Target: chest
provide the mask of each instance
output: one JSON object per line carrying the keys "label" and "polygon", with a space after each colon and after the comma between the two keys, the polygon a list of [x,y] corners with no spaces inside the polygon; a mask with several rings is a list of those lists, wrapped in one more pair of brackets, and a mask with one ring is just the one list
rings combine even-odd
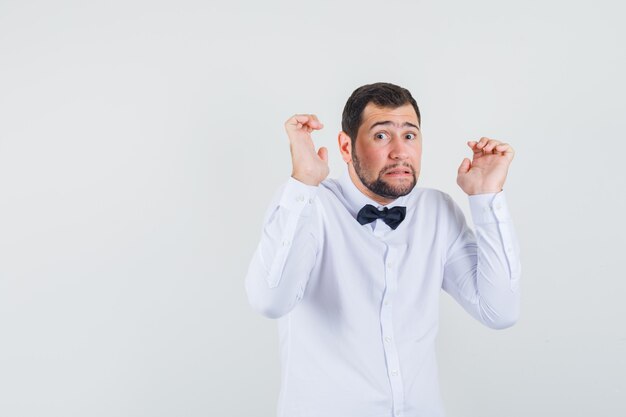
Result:
{"label": "chest", "polygon": [[351,308],[355,311],[364,311],[378,308],[384,300],[392,299],[396,305],[410,304],[420,299],[438,298],[443,274],[443,254],[436,223],[412,216],[408,213],[407,218],[397,229],[385,233],[385,225],[360,225],[345,209],[329,207],[322,217],[321,231],[323,238],[315,269],[311,277],[307,291],[311,297],[323,299],[326,306],[334,306],[339,309]]}

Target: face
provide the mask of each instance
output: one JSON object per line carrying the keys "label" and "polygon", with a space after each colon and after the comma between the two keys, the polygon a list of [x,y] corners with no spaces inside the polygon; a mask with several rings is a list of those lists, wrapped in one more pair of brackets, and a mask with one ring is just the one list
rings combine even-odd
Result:
{"label": "face", "polygon": [[353,182],[365,195],[382,204],[387,204],[399,197],[408,194],[414,187],[420,172],[422,144],[421,133],[417,116],[413,107],[409,104],[394,109],[388,108],[382,108],[369,103],[363,111],[361,124],[354,144],[344,132],[340,133],[339,142],[343,160],[349,163],[349,171]]}

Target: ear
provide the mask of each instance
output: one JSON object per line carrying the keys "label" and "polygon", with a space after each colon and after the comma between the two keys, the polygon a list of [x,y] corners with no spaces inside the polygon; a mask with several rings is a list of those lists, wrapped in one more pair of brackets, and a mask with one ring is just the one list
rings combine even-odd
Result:
{"label": "ear", "polygon": [[348,163],[352,161],[352,140],[345,132],[341,131],[338,136],[338,142],[341,155],[344,162]]}

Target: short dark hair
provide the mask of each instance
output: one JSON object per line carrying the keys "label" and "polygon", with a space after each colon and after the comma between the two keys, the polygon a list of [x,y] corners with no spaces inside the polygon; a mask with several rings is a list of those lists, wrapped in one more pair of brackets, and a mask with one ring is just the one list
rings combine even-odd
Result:
{"label": "short dark hair", "polygon": [[396,108],[408,104],[412,105],[416,113],[418,121],[421,127],[421,117],[419,109],[415,100],[407,89],[398,86],[390,83],[379,82],[379,83],[364,85],[356,89],[348,99],[344,108],[342,116],[342,129],[352,140],[353,146],[359,129],[362,122],[362,115],[363,111],[368,104],[372,103],[379,107]]}

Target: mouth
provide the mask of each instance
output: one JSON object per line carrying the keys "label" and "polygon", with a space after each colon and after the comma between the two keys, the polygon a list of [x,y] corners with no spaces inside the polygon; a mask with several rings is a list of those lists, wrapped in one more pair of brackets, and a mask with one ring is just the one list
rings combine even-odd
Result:
{"label": "mouth", "polygon": [[399,168],[395,168],[386,172],[384,175],[387,176],[395,177],[412,176],[412,172],[410,168],[405,167],[401,167]]}

